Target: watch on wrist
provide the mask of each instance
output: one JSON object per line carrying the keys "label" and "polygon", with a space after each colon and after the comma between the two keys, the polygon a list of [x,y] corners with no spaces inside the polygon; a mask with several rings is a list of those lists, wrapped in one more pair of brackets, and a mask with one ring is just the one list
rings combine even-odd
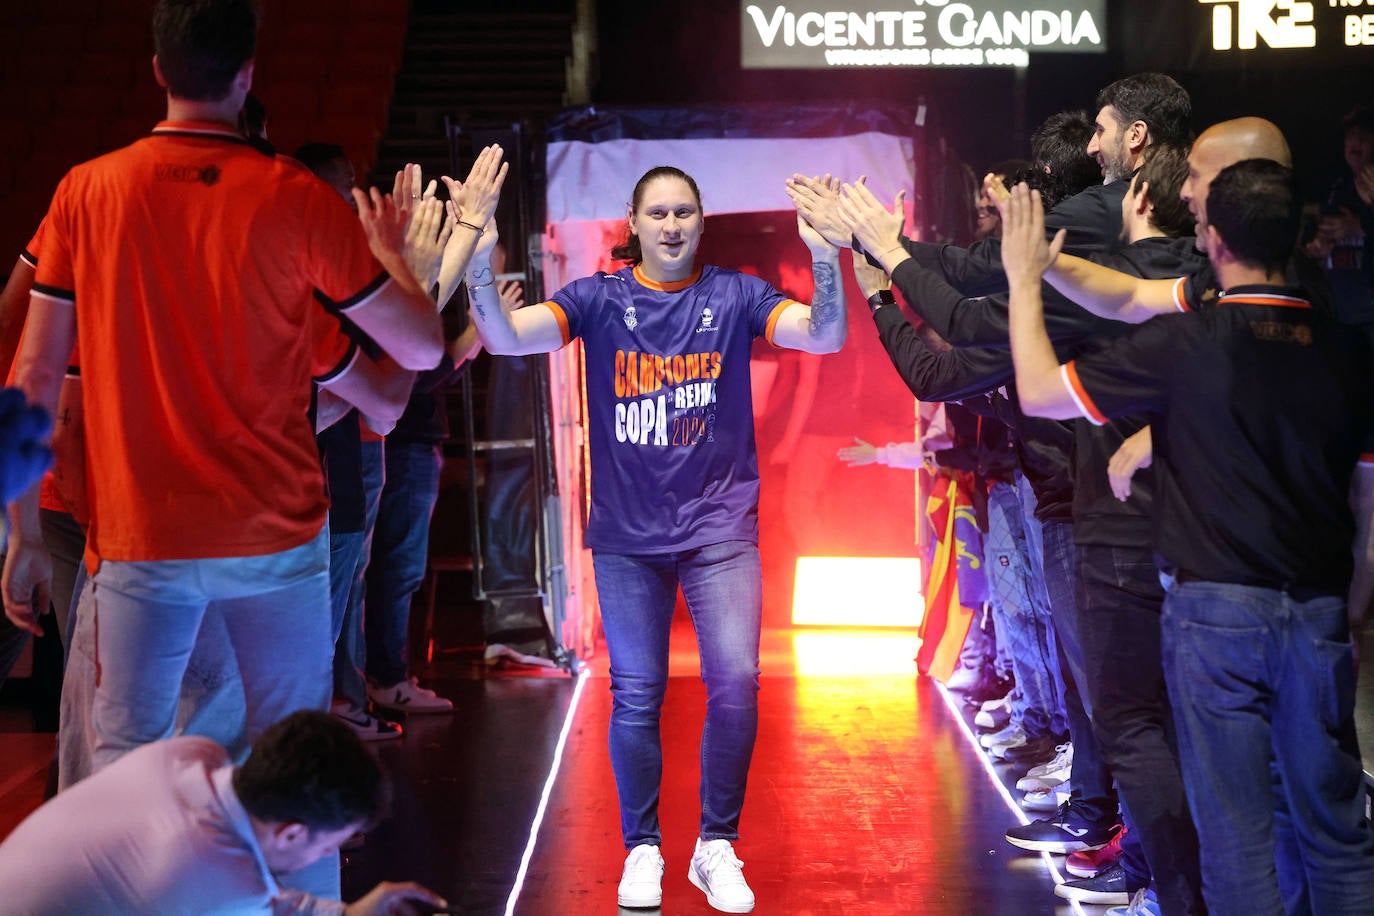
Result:
{"label": "watch on wrist", "polygon": [[867,299],[871,314],[874,313],[881,307],[895,303],[895,299],[889,289],[883,289],[878,291]]}

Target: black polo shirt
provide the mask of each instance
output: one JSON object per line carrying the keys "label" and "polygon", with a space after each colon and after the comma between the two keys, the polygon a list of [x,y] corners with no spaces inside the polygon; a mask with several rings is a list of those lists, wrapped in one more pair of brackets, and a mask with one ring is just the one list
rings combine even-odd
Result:
{"label": "black polo shirt", "polygon": [[1103,350],[1063,365],[1060,375],[1086,417],[1097,424],[1124,414],[1149,412],[1163,415],[1153,426],[1156,476],[1154,543],[1162,568],[1202,580],[1345,594],[1351,577],[1354,522],[1348,499],[1352,474],[1362,455],[1374,461],[1374,377],[1368,340],[1334,323],[1292,287],[1246,286],[1227,291],[1210,310],[1154,318]]}
{"label": "black polo shirt", "polygon": [[[1318,263],[1302,254],[1295,253],[1288,263],[1286,281],[1289,286],[1302,289],[1308,300],[1317,310],[1329,315],[1335,315],[1335,307],[1326,272]],[[1180,275],[1173,288],[1174,305],[1180,311],[1198,311],[1213,307],[1221,294],[1220,286],[1210,262],[1204,259],[1204,263],[1198,268],[1185,276]]]}
{"label": "black polo shirt", "polygon": [[[1150,423],[1146,414],[1117,417],[1101,427],[1082,420],[1075,423],[1073,513],[1075,543],[1136,548],[1147,552],[1153,542],[1152,527],[1154,476],[1153,467],[1140,468],[1133,477],[1130,498],[1124,501],[1117,499],[1110,486],[1107,470],[1110,460],[1126,439]],[[1193,237],[1177,238],[1154,237],[1136,241],[1118,253],[1093,259],[1115,270],[1146,278],[1171,278],[1197,271],[1208,262],[1196,250]],[[1080,356],[1134,330],[1133,325],[1099,319],[1097,324],[1091,325],[1096,339],[1071,355]]]}

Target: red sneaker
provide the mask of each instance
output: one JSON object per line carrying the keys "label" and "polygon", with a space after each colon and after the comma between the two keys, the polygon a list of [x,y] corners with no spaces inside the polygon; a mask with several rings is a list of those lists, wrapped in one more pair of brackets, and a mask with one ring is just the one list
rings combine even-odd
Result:
{"label": "red sneaker", "polygon": [[1117,825],[1112,840],[1106,845],[1097,849],[1074,852],[1068,855],[1065,862],[1066,871],[1079,878],[1089,878],[1097,876],[1100,872],[1118,860],[1121,855],[1121,840],[1126,832],[1124,825]]}

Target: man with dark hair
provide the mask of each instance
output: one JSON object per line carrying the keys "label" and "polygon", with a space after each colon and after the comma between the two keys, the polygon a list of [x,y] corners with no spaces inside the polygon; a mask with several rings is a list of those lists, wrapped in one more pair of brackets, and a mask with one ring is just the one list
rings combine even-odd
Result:
{"label": "man with dark hair", "polygon": [[1094,132],[1094,123],[1085,110],[1070,110],[1052,114],[1031,133],[1031,144],[1034,167],[1046,173],[1057,190],[1056,202],[1100,182],[1101,175],[1097,162],[1086,151]]}
{"label": "man with dark hair", "polygon": [[1344,332],[1285,279],[1297,233],[1299,208],[1289,168],[1256,158],[1226,166],[1210,179],[1201,231],[1222,293],[1214,309],[1152,320],[1099,351],[1060,365],[1042,325],[1041,278],[1063,238],[1046,243],[1040,207],[1025,187],[1016,188],[1005,216],[1003,253],[1012,294],[1012,347],[1022,405],[1036,415],[1104,422],[1110,417],[1145,411],[1154,415],[1156,498],[1152,513],[1154,554],[1170,581],[1160,627],[1164,670],[1178,735],[1181,768],[1201,848],[1203,893],[1211,913],[1369,912],[1374,875],[1374,837],[1365,818],[1361,763],[1354,728],[1354,647],[1374,594],[1374,390],[1368,340]]}
{"label": "man with dark hair", "polygon": [[1161,143],[1185,147],[1190,141],[1191,100],[1187,92],[1171,77],[1158,73],[1143,73],[1121,79],[1109,85],[1098,94],[1094,136],[1088,148],[1089,155],[1095,156],[1100,164],[1105,181],[1109,183],[1127,178],[1138,165],[1141,152],[1149,143]]}
{"label": "man with dark hair", "polygon": [[183,737],[146,745],[42,806],[19,825],[0,847],[0,876],[6,914],[253,912],[334,913],[362,916],[397,911],[411,903],[439,909],[447,903],[420,885],[383,883],[350,907],[279,887],[276,876],[299,870],[336,851],[340,843],[381,816],[386,793],[381,767],[349,729],[321,712],[297,712],[265,731],[242,767],[236,768],[223,748],[206,738]]}
{"label": "man with dark hair", "polygon": [[[1162,236],[1173,239],[1186,238],[1193,242],[1194,219],[1180,193],[1188,175],[1187,148],[1166,144],[1158,144],[1149,148],[1141,167],[1128,187],[1127,197],[1131,202],[1127,206],[1140,207],[1148,204],[1149,211],[1148,224]],[[1123,214],[1123,236],[1130,240],[1131,228],[1129,215]]]}
{"label": "man with dark hair", "polygon": [[152,22],[156,66],[170,94],[188,101],[218,101],[225,97],[226,91],[246,62],[251,62],[255,55],[257,32],[261,14],[258,0],[242,0],[230,3],[219,0],[186,0],[186,2],[158,2],[154,8]]}
{"label": "man with dark hair", "polygon": [[[311,383],[378,416],[398,417],[414,370],[430,365],[442,352],[441,328],[432,303],[406,263],[400,216],[390,200],[358,194],[359,215],[296,164],[264,155],[237,133],[237,118],[251,85],[257,8],[250,0],[159,0],[154,14],[155,74],[167,91],[167,118],[144,140],[73,168],[59,185],[48,214],[15,381],[31,399],[54,413],[69,354],[80,336],[90,511],[86,558],[99,604],[98,666],[93,666],[93,767],[107,766],[131,749],[172,735],[191,649],[213,628],[224,634],[243,685],[242,715],[248,742],[292,710],[327,707],[331,689],[326,498],[310,421]],[[12,533],[3,579],[5,610],[15,624],[35,632],[34,603],[47,606],[52,571],[41,531],[36,488],[9,505]],[[361,355],[314,293],[375,337],[389,356],[375,361]],[[78,618],[72,641],[95,647],[95,614]]]}

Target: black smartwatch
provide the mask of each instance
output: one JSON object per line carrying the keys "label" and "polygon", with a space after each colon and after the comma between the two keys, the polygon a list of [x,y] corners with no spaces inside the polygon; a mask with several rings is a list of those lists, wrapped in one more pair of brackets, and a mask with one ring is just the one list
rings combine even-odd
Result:
{"label": "black smartwatch", "polygon": [[889,289],[883,289],[870,296],[867,300],[871,313],[876,313],[881,307],[895,303],[895,299]]}

